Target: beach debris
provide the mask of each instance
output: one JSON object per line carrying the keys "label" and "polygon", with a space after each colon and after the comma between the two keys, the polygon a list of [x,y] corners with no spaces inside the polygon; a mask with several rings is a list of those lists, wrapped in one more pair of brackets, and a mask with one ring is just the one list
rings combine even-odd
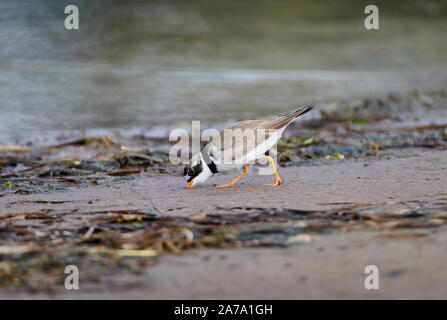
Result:
{"label": "beach debris", "polygon": [[320,210],[308,210],[296,208],[240,207],[217,207],[209,213],[197,214],[189,217],[154,215],[148,211],[122,210],[59,212],[18,212],[0,216],[0,287],[19,287],[32,291],[46,291],[63,282],[63,265],[76,264],[84,270],[87,279],[98,281],[104,275],[112,274],[118,270],[137,274],[142,267],[156,263],[155,258],[165,254],[177,254],[190,250],[203,250],[207,248],[282,247],[311,244],[329,232],[347,232],[365,230],[384,233],[376,239],[399,240],[418,240],[426,236],[425,231],[447,225],[447,204],[444,200],[433,203],[418,201],[396,201],[378,204],[349,202],[331,203],[332,209]]}
{"label": "beach debris", "polygon": [[336,153],[332,155],[326,155],[325,160],[329,160],[338,159],[340,160],[345,159],[344,155],[339,153]]}

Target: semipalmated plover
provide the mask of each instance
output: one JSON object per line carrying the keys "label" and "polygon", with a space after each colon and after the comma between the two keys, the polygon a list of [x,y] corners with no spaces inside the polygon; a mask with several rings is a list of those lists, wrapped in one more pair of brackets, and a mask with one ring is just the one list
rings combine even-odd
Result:
{"label": "semipalmated plover", "polygon": [[256,160],[264,158],[269,161],[273,169],[275,176],[275,181],[269,185],[277,186],[281,184],[282,182],[277,172],[273,158],[269,154],[269,150],[277,143],[286,127],[296,118],[311,110],[314,107],[302,107],[295,110],[268,120],[248,120],[235,123],[222,129],[211,137],[210,141],[201,147],[201,151],[191,157],[190,162],[184,169],[184,175],[187,181],[187,188],[192,188],[196,185],[202,183],[214,174],[236,168],[244,168],[243,173],[231,182],[224,185],[219,185],[216,187],[228,187],[233,185],[243,177],[248,171],[247,164],[252,163]]}

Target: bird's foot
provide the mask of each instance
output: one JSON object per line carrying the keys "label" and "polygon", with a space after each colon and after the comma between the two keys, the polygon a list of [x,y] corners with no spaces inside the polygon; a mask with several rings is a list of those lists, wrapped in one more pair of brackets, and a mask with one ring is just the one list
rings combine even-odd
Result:
{"label": "bird's foot", "polygon": [[272,186],[276,186],[282,184],[282,180],[278,177],[277,177],[274,182],[268,184],[264,184],[267,185]]}
{"label": "bird's foot", "polygon": [[216,188],[221,188],[230,187],[234,185],[230,183],[229,184],[221,185],[217,185]]}

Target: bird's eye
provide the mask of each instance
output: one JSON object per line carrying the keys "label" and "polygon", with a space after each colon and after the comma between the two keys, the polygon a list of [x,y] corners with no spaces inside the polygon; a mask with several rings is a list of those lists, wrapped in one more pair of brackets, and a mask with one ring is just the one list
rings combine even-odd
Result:
{"label": "bird's eye", "polygon": [[193,168],[191,168],[190,171],[193,175],[195,171],[195,169]]}

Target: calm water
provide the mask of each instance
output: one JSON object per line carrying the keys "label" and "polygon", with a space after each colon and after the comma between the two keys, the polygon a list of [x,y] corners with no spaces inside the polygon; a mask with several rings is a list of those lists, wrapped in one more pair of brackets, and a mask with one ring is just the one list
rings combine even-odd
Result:
{"label": "calm water", "polygon": [[360,1],[227,1],[72,1],[80,10],[80,30],[68,31],[64,29],[64,1],[1,0],[0,8],[0,143],[8,142],[13,136],[32,137],[68,132],[123,129],[129,132],[145,132],[156,135],[165,133],[168,128],[188,125],[191,120],[201,120],[207,125],[283,112],[296,105],[326,102],[336,99],[348,100],[357,97],[383,94],[392,91],[403,92],[414,89],[447,89],[447,5],[442,1],[406,1],[404,6],[398,2],[375,1],[380,11],[380,30],[368,31],[363,28],[364,4]]}

